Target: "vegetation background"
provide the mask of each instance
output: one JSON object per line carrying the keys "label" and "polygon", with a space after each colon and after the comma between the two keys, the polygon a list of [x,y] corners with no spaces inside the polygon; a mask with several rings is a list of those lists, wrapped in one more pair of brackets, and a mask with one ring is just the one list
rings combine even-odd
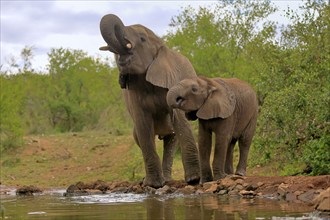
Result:
{"label": "vegetation background", "polygon": [[[249,82],[257,92],[260,106],[257,129],[250,155],[249,166],[270,165],[280,170],[282,175],[303,174],[317,175],[330,173],[330,10],[329,1],[306,1],[301,14],[288,9],[287,16],[290,20],[289,26],[281,26],[266,19],[276,11],[269,1],[235,0],[217,2],[216,7],[185,8],[176,16],[172,18],[169,31],[163,38],[168,46],[177,50],[189,58],[198,74],[210,77],[236,77]],[[85,51],[62,48],[54,48],[48,53],[49,63],[45,72],[37,72],[30,67],[33,56],[33,47],[27,46],[22,49],[20,59],[24,64],[19,66],[15,59],[10,62],[12,70],[0,73],[1,87],[0,109],[1,167],[12,166],[19,161],[13,159],[18,152],[23,150],[24,137],[34,135],[51,135],[72,132],[100,132],[102,137],[106,131],[114,140],[122,140],[122,136],[130,136],[132,124],[126,111],[118,82],[118,70],[112,66],[113,61],[89,56]],[[142,158],[133,156],[138,153],[138,149],[125,161],[140,167],[143,174],[143,163],[137,162]],[[134,179],[142,175],[133,175]]]}

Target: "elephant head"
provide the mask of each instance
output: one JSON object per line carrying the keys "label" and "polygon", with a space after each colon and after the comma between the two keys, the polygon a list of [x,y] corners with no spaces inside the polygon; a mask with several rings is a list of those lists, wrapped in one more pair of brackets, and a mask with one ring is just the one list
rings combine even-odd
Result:
{"label": "elephant head", "polygon": [[[154,34],[151,30],[141,25],[135,25],[125,26],[121,20],[116,15],[108,14],[101,19],[100,26],[101,33],[107,45],[99,48],[101,50],[110,51],[115,53],[117,65],[120,71],[120,83],[122,88],[127,88],[128,82],[125,77],[130,75],[145,74],[145,79],[152,84],[164,88],[169,88],[181,80],[188,77],[192,77],[196,75],[194,70],[189,61],[183,56],[172,50],[168,49],[159,37]],[[185,70],[184,73],[180,70]]]}
{"label": "elephant head", "polygon": [[236,102],[236,98],[234,92],[230,88],[224,81],[219,78],[215,79],[211,79],[200,76],[192,79],[185,79],[180,82],[176,85],[170,88],[169,92],[167,94],[167,104],[173,108],[178,108],[186,112],[189,119],[194,119],[198,118],[206,120],[214,118],[226,118],[232,115],[235,109]]}

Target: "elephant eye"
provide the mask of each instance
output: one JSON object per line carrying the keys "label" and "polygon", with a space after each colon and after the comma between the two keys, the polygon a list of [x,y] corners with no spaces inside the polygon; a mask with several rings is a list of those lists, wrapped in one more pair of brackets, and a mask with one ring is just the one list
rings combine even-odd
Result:
{"label": "elephant eye", "polygon": [[143,43],[144,42],[147,40],[143,37],[140,37],[140,39]]}
{"label": "elephant eye", "polygon": [[195,93],[199,90],[198,89],[194,84],[191,89],[193,93]]}

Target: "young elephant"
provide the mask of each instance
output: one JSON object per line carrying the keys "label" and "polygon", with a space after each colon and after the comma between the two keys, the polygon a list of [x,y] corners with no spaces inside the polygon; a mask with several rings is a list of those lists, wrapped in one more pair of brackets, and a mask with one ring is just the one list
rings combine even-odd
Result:
{"label": "young elephant", "polygon": [[[246,172],[248,154],[256,126],[258,107],[256,95],[251,86],[245,82],[235,78],[228,79],[216,78],[197,77],[193,79],[185,79],[169,89],[167,96],[167,102],[171,107],[180,109],[186,112],[186,117],[191,120],[199,119],[199,154],[201,166],[201,182],[213,181],[213,175],[215,179],[219,179],[224,177],[228,174],[233,174],[233,149],[238,139],[240,153],[239,162],[236,170],[236,174],[244,176]],[[210,165],[210,157],[212,146],[212,132],[215,132],[215,143],[214,158],[212,166],[213,170],[213,174]]]}

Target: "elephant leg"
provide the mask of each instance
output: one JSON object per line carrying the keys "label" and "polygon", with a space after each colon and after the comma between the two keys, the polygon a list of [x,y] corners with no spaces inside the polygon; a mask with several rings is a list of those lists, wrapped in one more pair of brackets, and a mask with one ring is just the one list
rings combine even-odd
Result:
{"label": "elephant leg", "polygon": [[234,174],[233,164],[233,160],[234,148],[237,141],[237,139],[233,138],[230,143],[227,152],[226,160],[225,165],[225,170],[226,174]]}
{"label": "elephant leg", "polygon": [[185,117],[184,112],[180,110],[173,110],[173,121],[174,129],[175,133],[180,145],[181,149],[182,160],[185,173],[185,181],[190,184],[194,184],[199,183],[200,177],[200,171],[197,146],[194,138],[191,127],[188,121]]}
{"label": "elephant leg", "polygon": [[171,134],[164,137],[163,143],[164,147],[163,156],[162,168],[164,177],[166,182],[171,181],[172,179],[172,167],[174,154],[176,147],[177,141],[175,135],[176,134]]}
{"label": "elephant leg", "polygon": [[199,125],[198,143],[199,149],[199,154],[201,174],[201,183],[208,182],[213,180],[212,170],[211,169],[210,162],[210,158],[212,146],[212,132],[207,129],[206,130],[200,122]]}
{"label": "elephant leg", "polygon": [[215,147],[214,153],[214,157],[213,164],[212,163],[214,178],[215,180],[223,178],[226,176],[225,168],[226,158],[228,154],[227,153],[230,144],[230,140],[229,136],[222,135],[222,136],[216,134]]}
{"label": "elephant leg", "polygon": [[240,153],[239,158],[239,162],[237,166],[235,174],[239,175],[244,176],[246,175],[246,171],[248,155],[251,143],[252,143],[252,141],[256,126],[256,120],[252,120],[242,135],[239,139],[239,149]]}
{"label": "elephant leg", "polygon": [[[156,151],[155,140],[154,142],[155,136],[154,131],[152,125],[151,128],[145,124],[135,124],[134,131],[134,138],[137,144],[140,148],[142,152],[144,160],[145,169],[146,175],[143,182],[144,185],[149,186],[156,188],[162,187],[165,183],[162,171],[160,159]],[[146,120],[141,120],[144,121]]]}
{"label": "elephant leg", "polygon": [[246,171],[248,155],[249,149],[252,141],[252,137],[251,139],[240,138],[242,139],[239,139],[239,149],[240,153],[239,158],[239,162],[237,166],[235,174],[242,176],[244,176],[246,175]]}

